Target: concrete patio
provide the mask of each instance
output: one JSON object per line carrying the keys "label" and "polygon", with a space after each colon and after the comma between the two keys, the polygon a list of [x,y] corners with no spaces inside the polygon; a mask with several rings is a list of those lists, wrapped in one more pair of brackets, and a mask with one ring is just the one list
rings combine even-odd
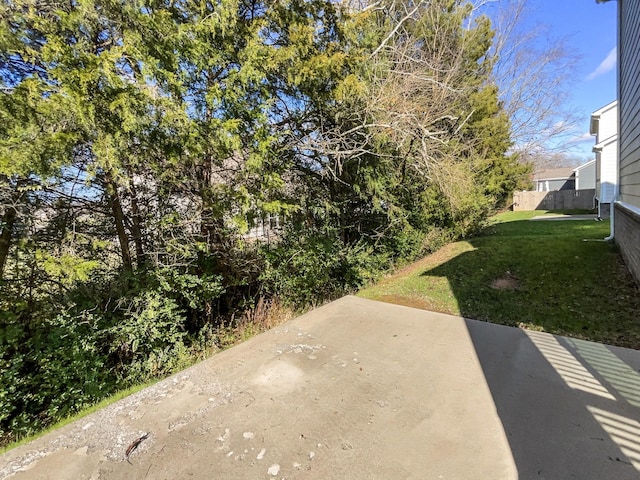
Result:
{"label": "concrete patio", "polygon": [[[0,457],[0,478],[31,479],[372,479],[640,479],[640,352],[480,322],[348,296],[324,306],[209,359],[170,378]],[[125,459],[126,448],[145,433],[150,434]]]}

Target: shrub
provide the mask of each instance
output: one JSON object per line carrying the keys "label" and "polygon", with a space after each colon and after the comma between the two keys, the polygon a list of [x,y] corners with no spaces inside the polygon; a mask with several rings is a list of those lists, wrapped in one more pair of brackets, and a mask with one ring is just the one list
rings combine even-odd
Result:
{"label": "shrub", "polygon": [[99,318],[90,312],[84,311],[75,314],[68,311],[47,320],[28,324],[16,322],[6,316],[2,319],[0,342],[0,445],[15,438],[33,433],[92,404],[115,390],[115,381],[105,368],[106,358],[100,349],[100,339]]}
{"label": "shrub", "polygon": [[291,233],[277,246],[265,251],[265,266],[261,277],[266,291],[279,296],[285,303],[299,307],[312,305],[335,298],[364,285],[377,276],[388,261],[383,255],[375,255],[372,247],[362,243],[344,246],[335,235],[312,234],[308,236],[297,236]]}
{"label": "shrub", "polygon": [[186,334],[184,326],[186,321],[184,311],[179,307],[174,299],[166,298],[158,291],[145,291],[131,300],[123,319],[104,333],[110,338],[111,352],[121,381],[126,385],[136,382],[144,382],[152,378],[172,373],[182,365],[188,362],[185,341]]}

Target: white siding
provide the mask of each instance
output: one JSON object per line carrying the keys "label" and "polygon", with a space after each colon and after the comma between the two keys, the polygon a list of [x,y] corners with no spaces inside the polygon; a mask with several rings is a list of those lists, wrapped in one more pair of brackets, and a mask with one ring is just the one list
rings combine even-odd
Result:
{"label": "white siding", "polygon": [[600,194],[599,201],[602,203],[612,203],[615,191],[615,186],[618,180],[617,177],[617,141],[614,141],[603,146],[600,156],[601,161],[600,182]]}
{"label": "white siding", "polygon": [[605,141],[618,133],[618,119],[617,106],[613,105],[601,114],[600,118],[599,123],[598,133],[596,139],[596,143],[599,143]]}
{"label": "white siding", "polygon": [[595,190],[596,188],[595,196],[598,200],[600,197],[600,189],[601,181],[600,177],[601,173],[601,154],[598,152],[595,153],[596,157],[596,183]]}
{"label": "white siding", "polygon": [[592,133],[596,135],[596,147],[594,151],[596,154],[596,197],[600,203],[611,203],[615,195],[615,189],[618,179],[617,149],[618,119],[618,105],[616,101],[600,109],[592,114],[592,119],[597,119],[596,128]]}

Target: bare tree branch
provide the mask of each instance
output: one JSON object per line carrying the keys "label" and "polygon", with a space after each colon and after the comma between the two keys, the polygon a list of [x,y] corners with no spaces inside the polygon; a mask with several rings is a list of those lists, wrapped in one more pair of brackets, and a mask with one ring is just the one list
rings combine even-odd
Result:
{"label": "bare tree branch", "polygon": [[569,101],[570,88],[574,81],[573,74],[579,57],[569,49],[566,38],[552,38],[543,24],[533,28],[524,25],[524,20],[530,13],[526,0],[501,0],[496,3],[498,9],[493,18],[496,34],[491,54],[494,65],[494,79],[500,89],[500,98],[511,119],[514,150],[522,152],[533,149],[567,153],[573,147],[568,141],[568,136],[576,131],[579,120]]}

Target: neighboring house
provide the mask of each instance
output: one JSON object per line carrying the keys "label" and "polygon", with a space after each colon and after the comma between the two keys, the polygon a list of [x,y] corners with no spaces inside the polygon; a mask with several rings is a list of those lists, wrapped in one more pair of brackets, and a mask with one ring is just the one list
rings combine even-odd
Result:
{"label": "neighboring house", "polygon": [[[613,236],[629,269],[640,284],[640,91],[638,84],[640,73],[640,2],[636,0],[617,0],[618,14],[618,57],[617,61],[618,69],[619,150],[618,185],[614,193],[614,203],[611,220]],[[607,0],[595,0],[600,4]]]}
{"label": "neighboring house", "polygon": [[575,190],[588,190],[596,188],[596,158],[584,164],[579,166],[574,169],[575,179]]}
{"label": "neighboring house", "polygon": [[267,214],[263,217],[253,219],[253,225],[244,236],[245,239],[254,239],[266,241],[276,240],[282,232],[282,218],[277,214]]}
{"label": "neighboring house", "polygon": [[618,176],[618,102],[614,101],[596,111],[591,115],[590,126],[590,134],[596,136],[593,151],[596,156],[596,167],[595,198],[599,217],[608,218],[610,214],[610,208],[617,190]]}
{"label": "neighboring house", "polygon": [[543,192],[561,190],[575,190],[575,170],[571,167],[566,167],[564,168],[558,168],[542,170],[534,172],[533,180],[536,191]]}

